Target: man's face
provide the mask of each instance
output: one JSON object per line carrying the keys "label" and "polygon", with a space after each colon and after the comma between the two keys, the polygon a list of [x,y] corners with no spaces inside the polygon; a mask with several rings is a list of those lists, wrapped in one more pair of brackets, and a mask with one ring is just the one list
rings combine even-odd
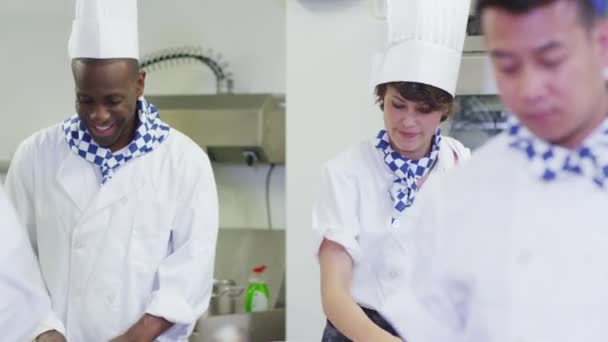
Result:
{"label": "man's face", "polygon": [[502,101],[535,135],[551,143],[575,149],[606,118],[608,107],[603,71],[608,61],[608,31],[603,21],[587,27],[582,21],[575,1],[557,1],[523,14],[513,14],[498,8],[489,8],[483,11],[482,23],[487,45],[493,64],[495,76]]}
{"label": "man's face", "polygon": [[136,106],[138,97],[143,94],[145,74],[138,73],[130,61],[117,59],[108,61],[85,62],[76,60],[73,64],[73,69],[76,91],[76,111],[96,143],[103,147],[116,151],[126,146],[131,142],[137,122]]}

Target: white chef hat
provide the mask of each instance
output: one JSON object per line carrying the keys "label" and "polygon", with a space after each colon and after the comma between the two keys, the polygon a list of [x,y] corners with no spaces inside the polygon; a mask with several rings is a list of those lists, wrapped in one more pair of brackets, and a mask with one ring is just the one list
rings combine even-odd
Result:
{"label": "white chef hat", "polygon": [[416,82],[431,85],[444,90],[454,96],[457,82],[470,6],[470,0],[387,0],[387,18],[388,34],[387,45],[384,51],[376,56],[372,70],[372,89],[381,84],[391,82]]}
{"label": "white chef hat", "polygon": [[137,4],[137,0],[76,0],[76,12],[68,45],[70,59],[79,58],[93,58],[97,59],[126,58],[139,59]]}

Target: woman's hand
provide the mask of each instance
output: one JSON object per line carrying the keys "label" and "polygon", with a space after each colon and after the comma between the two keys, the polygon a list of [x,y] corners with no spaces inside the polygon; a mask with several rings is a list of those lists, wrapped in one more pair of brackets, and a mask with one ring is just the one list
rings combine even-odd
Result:
{"label": "woman's hand", "polygon": [[350,292],[353,262],[347,251],[340,245],[329,240],[324,240],[321,245],[319,254],[321,270],[321,286],[322,302],[325,314],[340,333],[352,340],[359,342],[402,342],[397,338],[392,336],[370,320],[361,308],[353,299]]}

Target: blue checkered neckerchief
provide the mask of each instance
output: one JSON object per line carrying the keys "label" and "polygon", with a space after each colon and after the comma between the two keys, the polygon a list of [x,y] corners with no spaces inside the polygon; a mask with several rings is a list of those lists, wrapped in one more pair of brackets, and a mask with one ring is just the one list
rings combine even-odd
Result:
{"label": "blue checkered neckerchief", "polygon": [[111,178],[118,168],[133,159],[143,155],[153,150],[161,144],[167,137],[170,131],[170,127],[162,121],[156,107],[149,103],[143,97],[137,100],[138,124],[134,138],[128,146],[114,154],[110,149],[99,146],[92,138],[83,122],[75,115],[65,120],[62,125],[65,139],[72,151],[86,160],[100,167],[102,176],[102,185],[106,183]]}
{"label": "blue checkered neckerchief", "polygon": [[575,175],[589,178],[594,184],[603,189],[607,189],[608,181],[608,119],[584,142],[582,147],[574,151],[550,144],[536,137],[512,116],[507,129],[511,147],[524,153],[530,163],[532,170],[541,181],[551,182],[567,175]]}
{"label": "blue checkered neckerchief", "polygon": [[384,160],[389,169],[393,172],[395,179],[389,190],[389,194],[394,203],[392,219],[391,222],[393,226],[398,226],[398,220],[402,212],[403,212],[413,204],[418,188],[417,181],[426,175],[432,168],[437,160],[440,149],[441,135],[441,129],[438,128],[433,137],[431,151],[428,156],[417,160],[410,160],[405,158],[391,147],[388,134],[385,130],[381,130],[376,137],[377,141],[376,146],[384,155]]}

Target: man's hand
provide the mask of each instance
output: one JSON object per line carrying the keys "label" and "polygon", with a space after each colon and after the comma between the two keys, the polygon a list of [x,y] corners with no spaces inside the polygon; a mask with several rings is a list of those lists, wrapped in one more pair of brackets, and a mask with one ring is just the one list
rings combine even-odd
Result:
{"label": "man's hand", "polygon": [[67,341],[64,335],[55,330],[51,330],[44,333],[40,335],[36,338],[36,342],[67,342]]}
{"label": "man's hand", "polygon": [[152,342],[159,336],[174,324],[160,317],[153,316],[148,314],[146,314],[125,333],[111,340],[110,342]]}

